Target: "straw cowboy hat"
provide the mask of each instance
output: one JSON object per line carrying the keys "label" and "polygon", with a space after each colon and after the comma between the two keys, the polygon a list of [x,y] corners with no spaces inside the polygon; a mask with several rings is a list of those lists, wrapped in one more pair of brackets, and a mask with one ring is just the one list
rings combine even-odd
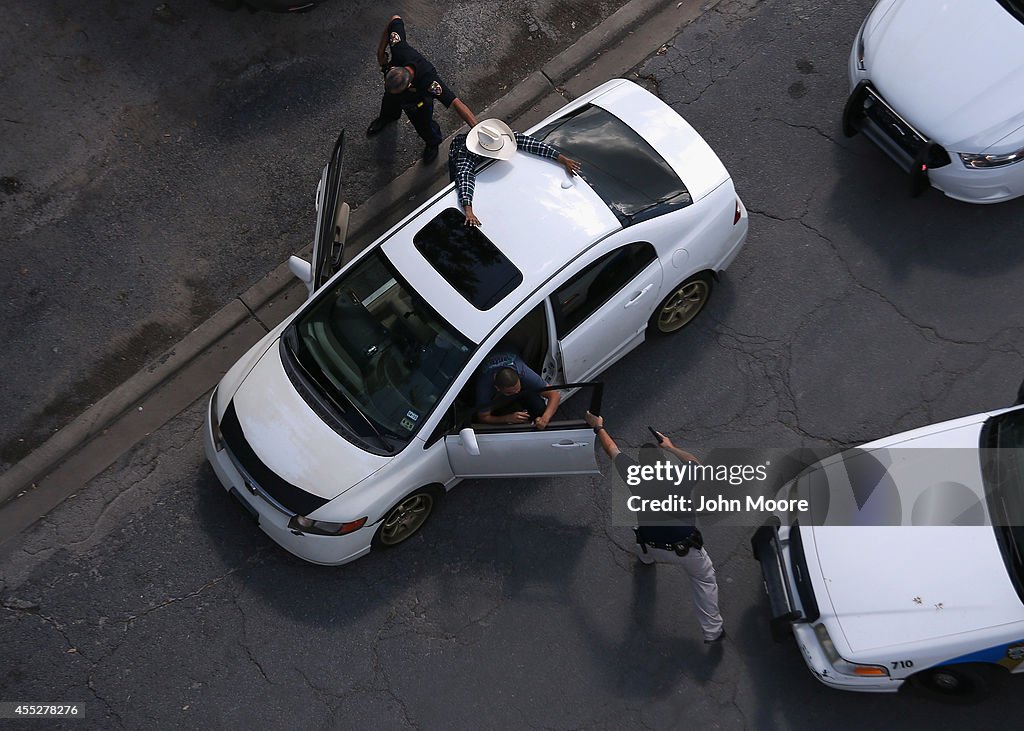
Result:
{"label": "straw cowboy hat", "polygon": [[470,130],[467,136],[466,145],[468,150],[480,156],[502,160],[506,160],[512,157],[517,148],[514,132],[508,125],[497,119],[488,119],[480,122]]}

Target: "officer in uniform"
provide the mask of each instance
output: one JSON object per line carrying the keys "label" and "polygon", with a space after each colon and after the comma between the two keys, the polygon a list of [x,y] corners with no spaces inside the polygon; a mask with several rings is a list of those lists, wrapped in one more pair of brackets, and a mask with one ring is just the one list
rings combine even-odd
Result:
{"label": "officer in uniform", "polygon": [[[666,520],[642,515],[636,533],[639,560],[644,564],[673,563],[681,565],[689,577],[694,605],[706,644],[714,644],[722,641],[726,634],[718,603],[718,589],[715,570],[710,558],[703,546],[703,539],[692,514],[676,515]],[[602,417],[593,415],[588,411],[585,415],[586,421],[594,430],[603,449],[614,462],[616,468],[625,479],[629,467],[641,464],[621,451],[605,429]],[[701,464],[695,456],[675,446],[668,437],[656,431],[661,448],[686,463]],[[682,494],[694,484],[674,486],[669,483],[666,490],[652,484],[654,491],[642,497],[665,498],[672,492]],[[641,462],[652,465],[661,453],[654,444],[641,447]],[[643,485],[632,489],[636,493],[644,491]]]}
{"label": "officer in uniform", "polygon": [[[448,109],[452,107],[471,128],[478,124],[475,116],[438,75],[434,66],[407,42],[404,22],[400,16],[393,15],[383,33],[377,51],[377,60],[385,74],[385,92],[382,99],[379,116],[370,123],[366,136],[376,135],[392,122],[398,120],[403,110],[425,143],[422,160],[429,165],[437,158],[439,146],[443,138],[438,124],[433,119],[433,104],[435,99],[440,100]],[[390,46],[390,64],[384,52]]]}

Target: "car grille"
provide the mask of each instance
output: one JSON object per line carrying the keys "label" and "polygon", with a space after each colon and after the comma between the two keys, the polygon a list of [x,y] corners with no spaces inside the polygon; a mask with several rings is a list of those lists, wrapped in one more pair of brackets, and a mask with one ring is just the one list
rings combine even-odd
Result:
{"label": "car grille", "polygon": [[234,462],[245,480],[245,489],[253,495],[258,495],[278,509],[293,514],[308,515],[326,503],[327,499],[312,494],[286,481],[262,462],[248,442],[241,428],[233,402],[228,406],[220,423],[220,428],[223,440]]}
{"label": "car grille", "polygon": [[915,128],[893,109],[869,82],[861,82],[850,96],[844,112],[844,130],[848,137],[861,130],[908,172],[916,172],[922,163],[931,169],[947,166],[951,160],[946,150]]}

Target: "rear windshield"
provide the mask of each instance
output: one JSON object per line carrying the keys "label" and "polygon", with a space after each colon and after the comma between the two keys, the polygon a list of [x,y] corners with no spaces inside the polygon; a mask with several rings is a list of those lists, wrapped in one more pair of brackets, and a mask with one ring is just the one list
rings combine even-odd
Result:
{"label": "rear windshield", "polygon": [[569,115],[547,125],[533,135],[556,147],[560,152],[581,162],[582,176],[625,226],[691,204],[692,200],[684,184],[664,159],[635,131],[609,112],[594,106],[586,106]]}
{"label": "rear windshield", "polygon": [[478,228],[465,225],[465,215],[457,209],[450,208],[445,210],[418,232],[413,239],[414,246],[444,279],[478,310],[487,311],[523,282],[522,273],[508,259]]}

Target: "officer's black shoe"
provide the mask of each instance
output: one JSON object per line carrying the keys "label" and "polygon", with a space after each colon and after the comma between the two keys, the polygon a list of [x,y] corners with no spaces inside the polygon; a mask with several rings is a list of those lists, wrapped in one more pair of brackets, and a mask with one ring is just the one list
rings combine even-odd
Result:
{"label": "officer's black shoe", "polygon": [[381,132],[391,121],[380,117],[378,117],[372,121],[366,131],[366,136],[371,137]]}
{"label": "officer's black shoe", "polygon": [[429,165],[437,159],[438,155],[438,146],[431,146],[427,145],[424,149],[422,158],[424,163]]}

